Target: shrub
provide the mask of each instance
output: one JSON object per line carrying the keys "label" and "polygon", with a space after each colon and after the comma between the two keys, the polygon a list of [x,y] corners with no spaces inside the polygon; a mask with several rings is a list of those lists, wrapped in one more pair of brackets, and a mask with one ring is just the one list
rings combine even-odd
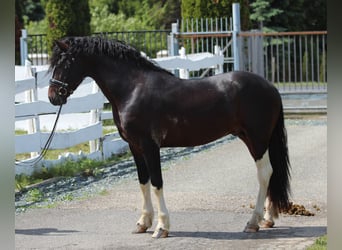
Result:
{"label": "shrub", "polygon": [[81,36],[90,34],[90,13],[89,9],[88,0],[48,0],[45,11],[46,11],[46,17],[48,24],[47,35],[48,53],[51,54],[54,41],[63,37],[68,36]]}

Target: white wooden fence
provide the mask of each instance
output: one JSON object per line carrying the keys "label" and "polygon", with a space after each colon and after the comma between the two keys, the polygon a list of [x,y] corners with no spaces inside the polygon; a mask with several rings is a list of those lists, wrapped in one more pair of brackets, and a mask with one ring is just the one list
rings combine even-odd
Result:
{"label": "white wooden fence", "polygon": [[[106,159],[115,154],[121,153],[128,149],[127,143],[122,140],[117,132],[105,135],[103,135],[103,128],[102,121],[108,119],[112,119],[112,112],[103,110],[104,103],[108,102],[91,78],[86,78],[74,93],[68,100],[67,104],[63,105],[60,118],[57,126],[57,130],[50,145],[50,149],[63,149],[72,147],[83,142],[90,141],[90,152],[87,156],[82,152],[76,155],[68,153],[64,155],[60,156],[58,160],[43,160],[34,165],[32,162],[44,146],[50,134],[59,107],[53,106],[48,99],[48,85],[51,75],[47,73],[48,65],[31,67],[28,61],[26,66],[16,66],[15,70],[16,74],[15,83],[16,88],[15,105],[15,113],[16,129],[26,130],[27,134],[15,136],[15,150],[16,154],[27,153],[31,153],[31,158],[16,163],[16,174],[24,173],[30,175],[36,170],[40,170],[42,166],[49,167],[62,162],[68,159],[76,160],[83,157],[94,159]],[[160,66],[170,70],[176,69],[180,69],[180,78],[189,78],[189,71],[207,68],[215,68],[215,73],[222,73],[223,56],[218,47],[215,55],[208,53],[203,53],[192,55],[185,55],[184,50],[180,50],[180,56],[154,59]]]}

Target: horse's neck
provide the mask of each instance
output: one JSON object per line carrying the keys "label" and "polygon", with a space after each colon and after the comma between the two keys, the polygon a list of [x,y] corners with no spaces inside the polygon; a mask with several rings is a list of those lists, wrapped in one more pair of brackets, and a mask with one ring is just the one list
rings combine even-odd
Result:
{"label": "horse's neck", "polygon": [[133,88],[132,83],[130,80],[130,76],[131,78],[133,73],[129,72],[129,68],[122,65],[118,63],[113,62],[110,60],[104,59],[106,60],[98,60],[95,65],[90,76],[96,81],[103,93],[111,103],[115,102],[116,103],[120,102],[120,100],[125,98],[129,94],[129,90]]}

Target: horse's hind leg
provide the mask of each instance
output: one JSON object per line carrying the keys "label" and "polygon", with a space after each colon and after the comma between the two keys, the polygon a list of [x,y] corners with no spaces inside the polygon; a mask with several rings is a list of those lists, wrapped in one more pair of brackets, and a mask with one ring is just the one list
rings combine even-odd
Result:
{"label": "horse's hind leg", "polygon": [[274,226],[274,218],[277,218],[278,216],[278,212],[274,210],[274,209],[271,202],[270,201],[269,197],[266,197],[265,208],[266,208],[266,212],[265,212],[263,220],[259,223],[260,227],[266,228],[270,228]]}
{"label": "horse's hind leg", "polygon": [[139,181],[142,194],[143,201],[142,208],[142,212],[141,216],[137,222],[136,227],[136,229],[132,232],[135,233],[145,233],[152,225],[154,213],[151,198],[150,185],[149,176],[144,157],[137,151],[131,146],[130,146],[137,168]]}
{"label": "horse's hind leg", "polygon": [[267,192],[269,181],[273,171],[270,161],[269,156],[268,149],[264,154],[261,159],[257,160],[256,161],[258,181],[259,181],[259,191],[258,193],[256,205],[251,218],[248,222],[244,230],[244,232],[257,232],[259,229],[259,224],[263,219],[264,206],[267,194]]}

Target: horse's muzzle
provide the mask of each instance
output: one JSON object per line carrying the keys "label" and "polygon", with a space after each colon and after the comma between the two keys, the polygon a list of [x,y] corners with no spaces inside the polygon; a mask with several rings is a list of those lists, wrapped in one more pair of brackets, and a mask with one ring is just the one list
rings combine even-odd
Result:
{"label": "horse's muzzle", "polygon": [[56,95],[56,96],[52,98],[53,97],[49,97],[50,103],[56,106],[58,106],[62,105],[66,103],[66,98],[62,98],[62,97]]}
{"label": "horse's muzzle", "polygon": [[56,88],[50,86],[49,90],[48,91],[48,96],[51,104],[58,106],[61,105],[65,104],[67,101],[67,96],[63,95],[59,95],[56,91]]}

